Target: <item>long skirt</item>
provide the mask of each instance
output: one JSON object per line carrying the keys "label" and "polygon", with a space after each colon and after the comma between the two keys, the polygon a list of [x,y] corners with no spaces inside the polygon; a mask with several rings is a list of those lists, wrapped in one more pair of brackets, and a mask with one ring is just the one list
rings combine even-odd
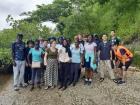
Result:
{"label": "long skirt", "polygon": [[44,75],[45,81],[45,86],[57,86],[58,78],[58,64],[57,59],[48,59],[47,62],[46,70]]}

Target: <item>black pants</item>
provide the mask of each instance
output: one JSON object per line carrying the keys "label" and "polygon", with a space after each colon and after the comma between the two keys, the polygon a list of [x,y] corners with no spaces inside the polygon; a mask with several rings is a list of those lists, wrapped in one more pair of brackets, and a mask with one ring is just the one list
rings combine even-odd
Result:
{"label": "black pants", "polygon": [[[74,83],[78,82],[80,75],[81,70],[80,67],[80,63],[72,63],[71,65],[71,69],[70,78],[71,84],[73,82]],[[79,71],[80,71],[80,72],[79,73]]]}
{"label": "black pants", "polygon": [[58,84],[62,83],[61,82],[61,74],[60,76],[61,73],[60,69],[61,69],[60,67],[60,63],[58,63]]}
{"label": "black pants", "polygon": [[63,63],[61,62],[59,66],[59,81],[60,79],[59,83],[60,81],[60,86],[68,87],[67,86],[69,77],[70,65],[69,63]]}
{"label": "black pants", "polygon": [[111,51],[112,53],[112,58],[111,65],[112,69],[115,69],[115,63],[117,60],[117,59],[113,50]]}
{"label": "black pants", "polygon": [[25,67],[24,82],[27,83],[30,81],[31,81],[32,71],[31,67]]}

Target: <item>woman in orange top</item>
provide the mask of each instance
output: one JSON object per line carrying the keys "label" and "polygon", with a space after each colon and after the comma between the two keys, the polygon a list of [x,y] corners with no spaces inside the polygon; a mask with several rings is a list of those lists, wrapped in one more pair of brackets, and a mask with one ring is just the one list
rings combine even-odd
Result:
{"label": "woman in orange top", "polygon": [[115,44],[113,48],[116,56],[119,62],[120,62],[118,66],[119,67],[121,71],[120,72],[120,78],[118,82],[118,84],[122,84],[125,83],[127,74],[127,71],[132,62],[133,58],[133,54],[125,47],[124,46]]}

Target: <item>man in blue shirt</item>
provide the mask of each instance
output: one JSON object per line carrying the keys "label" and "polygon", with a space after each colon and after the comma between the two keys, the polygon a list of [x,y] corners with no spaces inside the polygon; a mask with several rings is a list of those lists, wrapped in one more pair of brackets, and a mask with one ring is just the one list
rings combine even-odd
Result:
{"label": "man in blue shirt", "polygon": [[100,72],[101,75],[99,76],[101,76],[100,81],[101,83],[104,79],[104,68],[108,68],[107,69],[112,80],[116,83],[117,81],[115,79],[114,73],[112,68],[111,67],[111,61],[112,57],[111,50],[111,44],[108,40],[107,42],[107,36],[105,33],[102,37],[102,41],[103,40],[99,45],[99,56],[100,60],[99,64]]}
{"label": "man in blue shirt", "polygon": [[26,59],[25,54],[25,44],[22,40],[23,38],[23,34],[20,33],[18,34],[17,35],[16,43],[15,41],[12,45],[12,54],[13,66],[14,80],[14,90],[17,91],[19,90],[19,86],[24,86],[24,78],[25,64],[25,57]]}

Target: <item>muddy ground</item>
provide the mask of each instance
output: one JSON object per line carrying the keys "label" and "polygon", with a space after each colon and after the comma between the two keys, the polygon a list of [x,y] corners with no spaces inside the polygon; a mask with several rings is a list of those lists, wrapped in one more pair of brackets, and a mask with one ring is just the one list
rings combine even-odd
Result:
{"label": "muddy ground", "polygon": [[93,80],[93,82],[91,86],[87,86],[83,85],[83,81],[81,80],[75,87],[71,86],[66,90],[65,91],[61,91],[56,88],[57,89],[47,90],[47,91],[42,88],[41,90],[37,89],[31,92],[29,87],[22,89],[18,92],[13,91],[12,82],[13,82],[11,77],[11,79],[8,83],[3,89],[0,93],[0,105],[140,105],[140,72],[129,71],[128,80],[127,84],[123,85],[118,85],[112,82],[110,79],[106,78],[104,82],[101,83],[97,80],[99,80],[99,75],[96,74]]}

